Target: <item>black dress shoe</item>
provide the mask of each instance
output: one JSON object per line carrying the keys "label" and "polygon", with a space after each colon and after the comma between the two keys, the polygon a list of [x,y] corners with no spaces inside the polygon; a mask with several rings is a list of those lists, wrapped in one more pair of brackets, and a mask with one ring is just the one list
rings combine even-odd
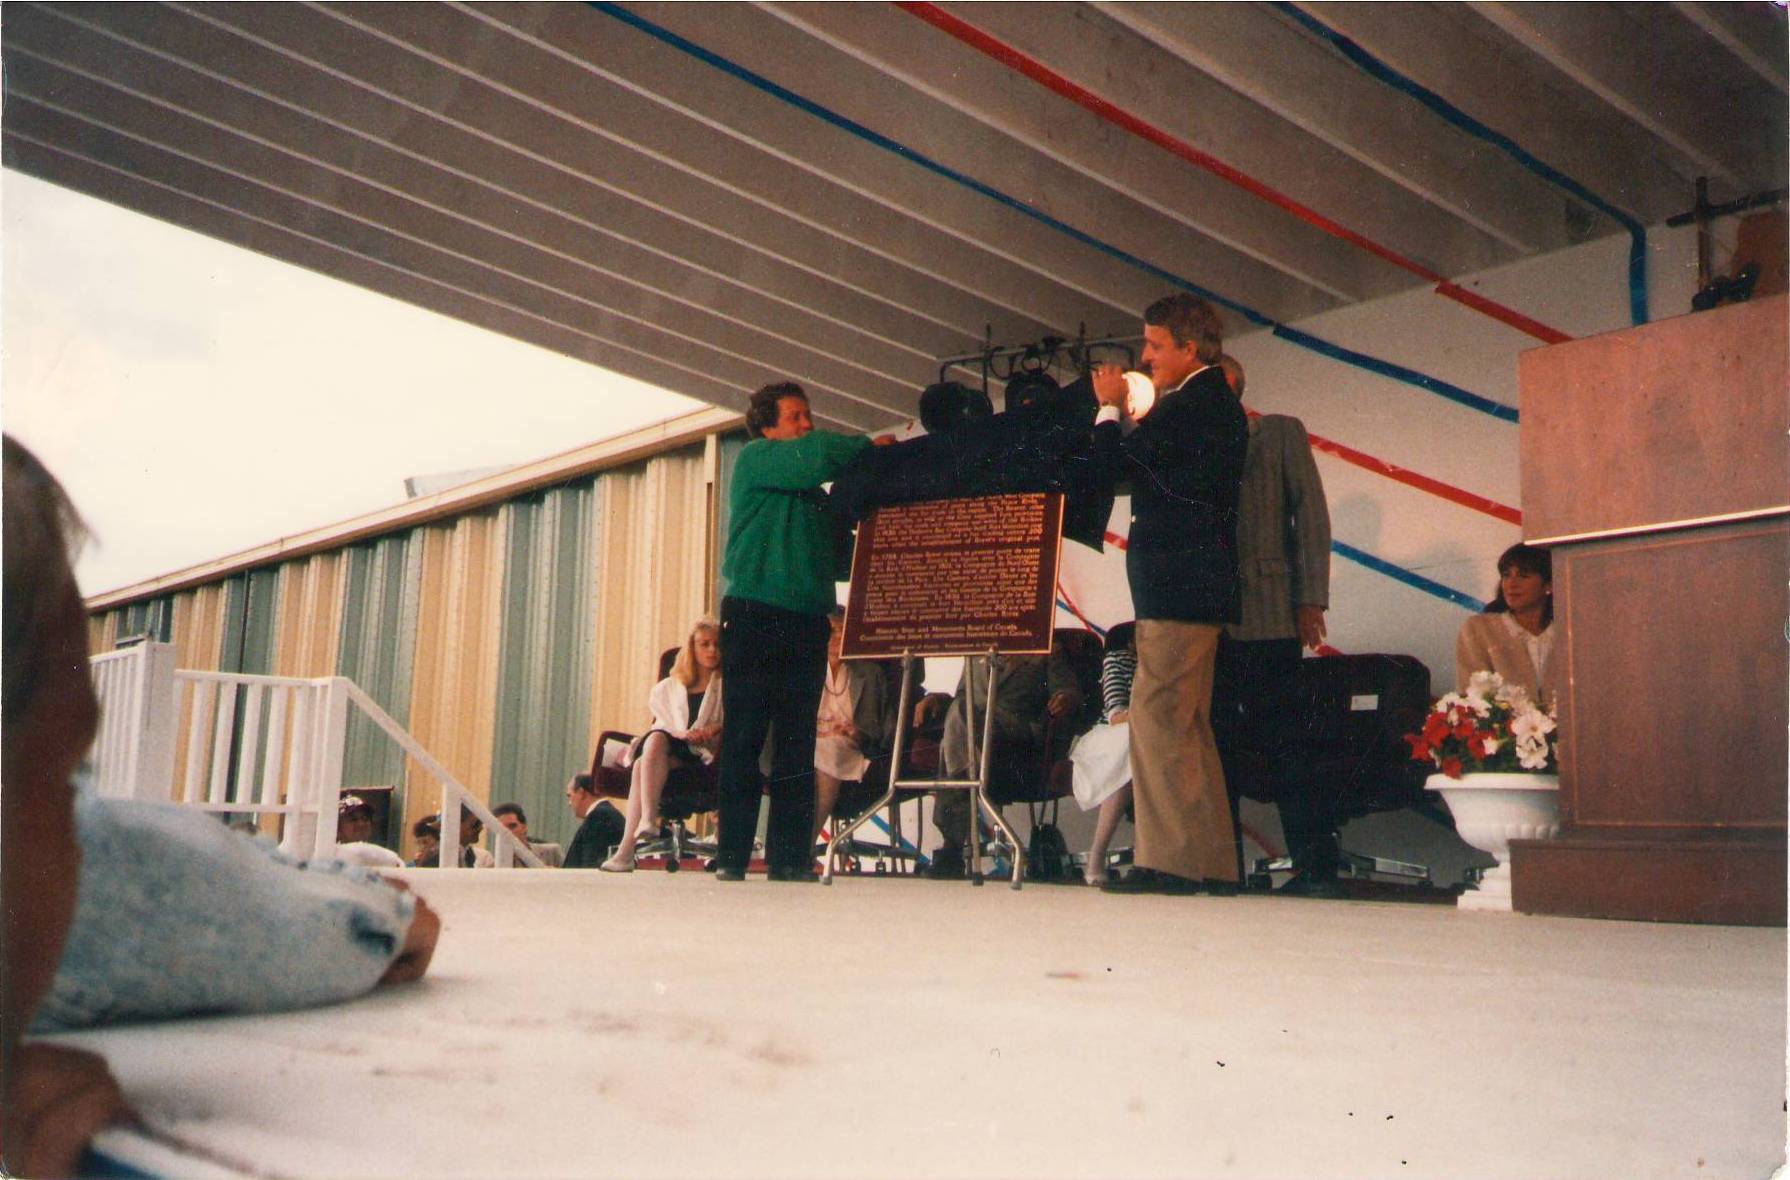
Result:
{"label": "black dress shoe", "polygon": [[714,871],[714,876],[717,881],[730,882],[744,882],[746,873],[742,870],[728,867],[717,866]]}
{"label": "black dress shoe", "polygon": [[1339,884],[1334,876],[1301,872],[1294,876],[1273,893],[1277,896],[1301,897],[1325,899],[1340,899],[1344,895]]}
{"label": "black dress shoe", "polygon": [[1103,892],[1122,894],[1156,893],[1174,895],[1189,895],[1201,892],[1202,883],[1196,880],[1146,868],[1137,867],[1123,877],[1106,881],[1100,887]]}
{"label": "black dress shoe", "polygon": [[965,863],[961,849],[941,847],[932,854],[931,862],[925,872],[926,878],[934,880],[962,880],[965,875]]}
{"label": "black dress shoe", "polygon": [[819,873],[811,867],[796,867],[784,868],[780,867],[768,869],[768,879],[772,881],[804,883],[813,883],[819,881]]}

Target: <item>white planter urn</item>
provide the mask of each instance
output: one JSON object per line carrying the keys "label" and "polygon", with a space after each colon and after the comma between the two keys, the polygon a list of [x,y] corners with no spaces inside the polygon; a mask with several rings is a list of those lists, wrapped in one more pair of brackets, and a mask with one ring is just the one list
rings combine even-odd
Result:
{"label": "white planter urn", "polygon": [[1467,843],[1493,856],[1499,863],[1483,875],[1477,888],[1464,891],[1457,903],[1462,910],[1511,911],[1510,843],[1514,839],[1552,839],[1559,831],[1558,776],[1550,773],[1469,773],[1458,779],[1439,774],[1429,776],[1425,788],[1441,794],[1454,818],[1459,836]]}

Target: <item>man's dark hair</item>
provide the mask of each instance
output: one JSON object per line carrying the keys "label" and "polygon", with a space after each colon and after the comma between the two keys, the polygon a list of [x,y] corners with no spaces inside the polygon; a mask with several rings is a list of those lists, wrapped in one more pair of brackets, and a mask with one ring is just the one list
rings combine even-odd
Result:
{"label": "man's dark hair", "polygon": [[493,815],[500,818],[506,815],[513,815],[521,823],[526,825],[528,821],[525,812],[520,804],[513,802],[503,802],[492,808]]}
{"label": "man's dark hair", "polygon": [[573,789],[594,795],[595,791],[591,776],[587,773],[579,773],[572,776],[571,784]]}
{"label": "man's dark hair", "polygon": [[805,403],[809,400],[803,387],[792,381],[770,383],[761,388],[751,396],[746,416],[746,425],[751,438],[762,438],[765,431],[775,426],[779,418],[781,399],[796,397]]}
{"label": "man's dark hair", "polygon": [[1216,312],[1207,301],[1190,293],[1179,292],[1158,300],[1145,309],[1143,318],[1146,325],[1166,328],[1178,345],[1195,344],[1197,358],[1204,364],[1216,364],[1222,354],[1222,324]]}

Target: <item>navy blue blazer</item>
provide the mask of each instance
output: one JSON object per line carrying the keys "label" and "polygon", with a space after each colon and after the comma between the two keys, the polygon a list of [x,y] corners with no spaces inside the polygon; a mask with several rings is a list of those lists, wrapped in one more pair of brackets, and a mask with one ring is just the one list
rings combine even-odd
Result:
{"label": "navy blue blazer", "polygon": [[1247,418],[1218,366],[1196,373],[1178,390],[1162,398],[1127,437],[1116,422],[1100,423],[1093,434],[1096,465],[1110,480],[1130,482],[1133,514],[1128,540],[1127,573],[1137,618],[1211,624],[1237,622],[1241,616],[1236,537],[1239,494],[1248,448]]}

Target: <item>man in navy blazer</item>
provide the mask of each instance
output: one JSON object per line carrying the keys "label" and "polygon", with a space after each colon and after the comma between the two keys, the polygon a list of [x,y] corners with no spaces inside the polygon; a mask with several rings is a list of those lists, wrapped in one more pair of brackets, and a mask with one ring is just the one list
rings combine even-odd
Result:
{"label": "man in navy blazer", "polygon": [[1143,362],[1157,393],[1154,405],[1128,432],[1125,428],[1126,383],[1116,366],[1096,367],[1093,386],[1101,405],[1094,434],[1095,465],[1112,481],[1130,481],[1132,512],[1126,568],[1135,610],[1138,663],[1131,697],[1131,754],[1137,830],[1134,874],[1106,886],[1116,892],[1235,893],[1238,883],[1234,821],[1211,725],[1211,697],[1217,649],[1223,625],[1240,619],[1236,537],[1239,492],[1248,446],[1247,420],[1217,363],[1222,353],[1222,326],[1212,306],[1192,294],[1178,293],[1158,301],[1145,310]]}

